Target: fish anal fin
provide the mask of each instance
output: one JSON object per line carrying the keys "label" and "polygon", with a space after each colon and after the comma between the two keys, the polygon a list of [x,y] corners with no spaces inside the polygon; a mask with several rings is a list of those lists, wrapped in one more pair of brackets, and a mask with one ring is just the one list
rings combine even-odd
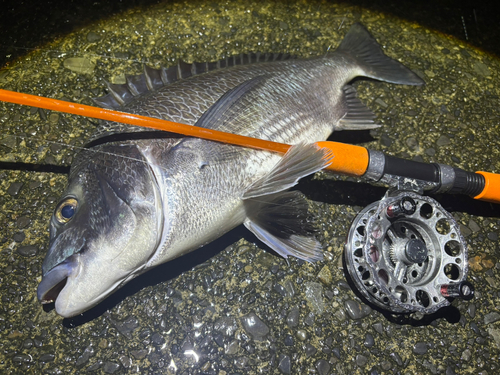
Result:
{"label": "fish anal fin", "polygon": [[347,108],[347,112],[343,118],[339,122],[339,126],[341,130],[360,130],[371,129],[381,127],[375,121],[376,116],[366,105],[359,100],[355,88],[351,85],[345,85],[343,89],[344,93],[343,94],[344,102]]}

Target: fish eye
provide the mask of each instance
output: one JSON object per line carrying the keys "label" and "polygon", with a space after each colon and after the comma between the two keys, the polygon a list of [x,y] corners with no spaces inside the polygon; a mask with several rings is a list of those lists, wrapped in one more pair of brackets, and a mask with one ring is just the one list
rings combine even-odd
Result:
{"label": "fish eye", "polygon": [[76,211],[78,205],[78,201],[74,198],[66,198],[58,205],[56,209],[54,214],[56,219],[60,224],[64,224],[70,221],[74,215]]}

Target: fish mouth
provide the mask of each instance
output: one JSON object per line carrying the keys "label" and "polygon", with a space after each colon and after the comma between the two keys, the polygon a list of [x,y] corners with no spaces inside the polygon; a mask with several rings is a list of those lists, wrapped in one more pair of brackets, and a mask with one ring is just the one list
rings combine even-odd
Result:
{"label": "fish mouth", "polygon": [[52,269],[44,275],[43,274],[42,280],[38,286],[37,293],[38,300],[43,304],[47,304],[55,302],[60,293],[65,286],[69,276],[73,273],[77,266],[77,262],[70,257]]}

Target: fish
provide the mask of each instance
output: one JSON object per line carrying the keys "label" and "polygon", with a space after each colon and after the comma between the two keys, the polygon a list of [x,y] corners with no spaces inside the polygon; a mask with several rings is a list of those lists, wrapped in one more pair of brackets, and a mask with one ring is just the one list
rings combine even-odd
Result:
{"label": "fish", "polygon": [[354,24],[335,51],[311,59],[297,59],[285,54],[243,54],[208,63],[179,63],[173,67],[156,69],[145,66],[143,74],[127,77],[127,83],[122,85],[107,83],[108,94],[94,100],[102,107],[284,143],[292,145],[285,155],[189,137],[111,122],[101,122],[85,147],[76,154],[71,166],[67,186],[50,219],[50,243],[42,268],[42,278],[36,294],[41,303],[54,303],[55,313],[67,318],[81,314],[96,305],[127,282],[150,269],[204,246],[242,223],[261,241],[283,257],[293,256],[311,262],[323,260],[322,246],[314,236],[314,227],[308,216],[308,202],[300,192],[290,189],[302,178],[326,167],[335,156],[314,144],[328,138],[332,132],[342,130],[363,130],[377,127],[375,114],[359,100],[351,83],[355,77],[365,77],[396,84],[420,85],[424,83],[420,77],[397,61],[385,55],[379,44],[362,24]]}

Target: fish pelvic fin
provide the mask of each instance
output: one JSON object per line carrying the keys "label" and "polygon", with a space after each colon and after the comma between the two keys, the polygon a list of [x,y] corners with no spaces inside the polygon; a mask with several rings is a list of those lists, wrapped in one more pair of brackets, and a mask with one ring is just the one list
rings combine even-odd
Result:
{"label": "fish pelvic fin", "polygon": [[280,192],[292,187],[297,184],[299,179],[306,176],[314,173],[330,165],[333,155],[331,152],[314,144],[299,143],[299,144],[292,146],[277,164],[273,168],[270,172],[252,184],[250,186],[243,195],[244,200],[251,198]]}
{"label": "fish pelvic fin", "polygon": [[319,261],[323,259],[323,254],[321,249],[321,245],[314,237],[314,228],[312,223],[308,219],[308,203],[302,194],[296,190],[291,192],[282,192],[264,196],[254,199],[245,201],[245,207],[247,215],[244,225],[260,240],[286,259],[290,255],[309,262]]}
{"label": "fish pelvic fin", "polygon": [[363,71],[363,76],[391,83],[410,85],[421,85],[425,83],[419,76],[397,61],[385,55],[381,47],[365,27],[356,22],[350,29],[336,51],[349,55],[354,58]]}

